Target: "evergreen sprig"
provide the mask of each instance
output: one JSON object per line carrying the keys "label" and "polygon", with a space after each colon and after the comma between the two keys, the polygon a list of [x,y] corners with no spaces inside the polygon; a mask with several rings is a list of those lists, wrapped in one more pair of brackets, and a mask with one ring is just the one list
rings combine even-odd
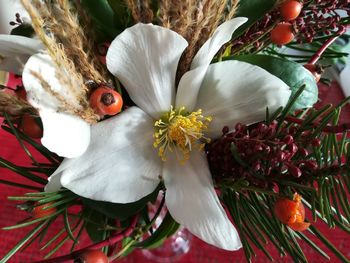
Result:
{"label": "evergreen sprig", "polygon": [[[348,98],[336,105],[327,105],[318,110],[312,109],[307,109],[291,115],[286,113],[295,99],[291,100],[284,110],[278,109],[279,115],[273,114],[273,118],[267,114],[266,125],[277,121],[278,127],[274,136],[285,136],[286,131],[292,131],[296,143],[308,151],[307,156],[303,156],[299,154],[294,155],[290,162],[296,163],[300,160],[304,160],[317,162],[317,166],[310,170],[301,168],[302,172],[301,177],[290,176],[290,170],[284,170],[280,176],[260,173],[253,170],[238,150],[232,154],[237,166],[243,166],[246,171],[250,169],[252,176],[237,177],[226,177],[222,180],[223,172],[213,169],[214,177],[220,184],[222,195],[222,199],[234,221],[240,235],[247,260],[251,261],[254,257],[256,248],[260,250],[272,261],[272,257],[266,248],[267,240],[271,242],[281,255],[289,254],[295,262],[308,262],[299,244],[302,240],[323,257],[329,259],[328,255],[307,236],[312,235],[321,241],[343,262],[350,262],[348,258],[337,249],[317,228],[314,224],[318,218],[332,228],[338,227],[348,234],[350,233],[350,206],[347,200],[350,189],[350,167],[348,162],[350,154],[349,139],[347,139],[347,125],[338,125],[341,108],[350,100]],[[312,224],[307,233],[294,231],[289,227],[281,223],[276,217],[273,210],[274,204],[279,197],[284,196],[292,197],[295,192],[303,197],[302,201],[311,212],[313,218],[308,220]],[[255,183],[257,179],[268,182],[268,187],[261,187]],[[340,137],[334,131],[344,130]],[[311,145],[314,139],[320,145]],[[246,128],[251,131],[257,124]],[[267,162],[263,164],[270,168],[271,163]]]}

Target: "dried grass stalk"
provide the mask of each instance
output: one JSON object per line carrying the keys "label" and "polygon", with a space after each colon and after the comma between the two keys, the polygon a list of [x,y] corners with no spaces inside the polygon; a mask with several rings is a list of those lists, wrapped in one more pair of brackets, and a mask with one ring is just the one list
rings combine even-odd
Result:
{"label": "dried grass stalk", "polygon": [[[91,114],[92,110],[89,106],[87,99],[87,94],[89,91],[85,84],[86,79],[82,73],[82,67],[85,74],[91,74],[88,78],[93,75],[97,78],[101,78],[91,66],[88,70],[87,56],[82,49],[83,41],[81,37],[83,33],[72,16],[65,14],[70,10],[66,0],[57,0],[58,8],[53,4],[44,4],[39,0],[21,0],[23,5],[31,17],[34,30],[45,46],[55,65],[56,73],[58,79],[63,87],[67,88],[67,90],[79,105],[72,107],[71,103],[63,100],[57,93],[50,93],[62,103],[62,111],[66,111],[78,115],[88,122],[97,122],[95,114]],[[41,82],[43,87],[47,86],[47,90],[51,90],[50,86],[44,80],[38,73],[36,76]],[[71,42],[60,43],[59,40],[66,39],[74,33],[77,37],[74,39],[70,39]],[[57,36],[49,30],[58,33],[58,28],[63,31]],[[70,58],[69,55],[73,55],[73,52],[78,52],[77,57]],[[71,47],[78,42],[77,47]],[[53,16],[49,19],[46,19],[49,15]],[[75,65],[79,60],[79,66]],[[62,14],[62,18],[57,16]],[[79,31],[75,34],[75,29]],[[79,59],[74,63],[74,59]],[[71,27],[71,29],[66,28]]]}
{"label": "dried grass stalk", "polygon": [[0,91],[0,115],[3,116],[6,112],[9,116],[13,117],[17,117],[21,116],[26,113],[29,113],[34,114],[36,111],[30,104],[23,100],[12,94],[7,93],[4,91]]}
{"label": "dried grass stalk", "polygon": [[231,0],[231,5],[227,16],[226,17],[226,21],[231,20],[236,14],[239,6],[240,0]]}
{"label": "dried grass stalk", "polygon": [[232,18],[235,14],[237,10],[239,0],[185,0],[181,1],[175,0],[162,0],[160,6],[160,20],[163,26],[175,31],[182,35],[187,40],[189,44],[180,61],[177,79],[180,79],[181,77],[189,68],[194,56],[202,45],[209,39],[220,24],[225,21]]}
{"label": "dried grass stalk", "polygon": [[45,25],[48,31],[53,34],[55,39],[64,46],[64,48],[66,55],[75,65],[77,71],[86,79],[102,82],[104,80],[103,71],[97,70],[95,65],[101,65],[96,55],[93,51],[95,48],[92,43],[88,38],[85,32],[81,26],[78,17],[73,11],[73,6],[66,0],[57,0],[48,4],[43,4],[38,0],[33,0],[40,15],[45,22]]}
{"label": "dried grass stalk", "polygon": [[151,6],[151,0],[125,0],[125,2],[131,13],[135,22],[151,23],[153,20],[154,15]]}
{"label": "dried grass stalk", "polygon": [[68,99],[57,92],[54,91],[49,84],[42,76],[42,75],[36,72],[32,71],[31,73],[34,77],[38,79],[41,85],[45,90],[47,92],[51,95],[57,99],[60,104],[58,111],[61,111],[70,113],[76,115],[80,117],[89,123],[92,124],[96,123],[98,121],[99,117],[90,107],[86,107],[88,106],[88,102],[86,100],[84,101],[73,101]]}

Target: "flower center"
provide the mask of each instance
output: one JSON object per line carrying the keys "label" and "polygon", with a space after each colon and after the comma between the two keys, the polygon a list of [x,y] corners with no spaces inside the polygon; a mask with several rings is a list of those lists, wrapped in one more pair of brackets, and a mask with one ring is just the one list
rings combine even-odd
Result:
{"label": "flower center", "polygon": [[[203,132],[207,130],[208,126],[212,119],[211,117],[203,117],[201,108],[192,113],[186,112],[184,106],[177,110],[174,110],[172,106],[170,111],[161,116],[159,120],[155,122],[154,147],[159,149],[158,153],[162,160],[165,161],[167,150],[173,153],[174,149],[179,160],[185,161],[189,159],[191,151],[195,148],[199,150],[203,149],[204,145],[210,141],[210,139],[205,137]],[[179,151],[183,157],[180,160]]]}

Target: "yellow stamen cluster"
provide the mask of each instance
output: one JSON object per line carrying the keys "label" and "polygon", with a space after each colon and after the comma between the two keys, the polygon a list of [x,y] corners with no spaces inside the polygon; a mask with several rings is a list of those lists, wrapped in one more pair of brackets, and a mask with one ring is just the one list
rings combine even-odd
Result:
{"label": "yellow stamen cluster", "polygon": [[204,145],[210,141],[210,139],[206,138],[203,132],[207,130],[208,126],[212,119],[211,117],[203,117],[201,109],[191,113],[185,111],[184,107],[181,108],[175,111],[173,108],[162,116],[159,120],[155,122],[155,129],[156,131],[154,135],[155,140],[154,143],[154,147],[159,149],[158,153],[162,160],[166,161],[166,153],[168,149],[171,152],[175,151],[179,159],[179,156],[177,150],[179,150],[183,156],[182,161],[185,161],[189,159],[191,151],[196,148],[199,150],[203,149]]}

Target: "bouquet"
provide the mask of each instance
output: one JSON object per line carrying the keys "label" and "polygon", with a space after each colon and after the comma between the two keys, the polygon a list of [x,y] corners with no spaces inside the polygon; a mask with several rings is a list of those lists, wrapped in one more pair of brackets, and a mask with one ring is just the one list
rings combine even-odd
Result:
{"label": "bouquet", "polygon": [[[112,262],[138,248],[151,249],[159,246],[182,226],[207,243],[225,250],[244,249],[247,261],[252,261],[256,250],[260,250],[273,261],[266,244],[271,241],[281,256],[290,255],[296,263],[309,261],[298,244],[303,241],[327,260],[331,257],[309,238],[316,237],[343,262],[350,262],[313,224],[319,219],[350,234],[350,206],[347,200],[350,187],[350,150],[347,135],[350,125],[338,125],[342,107],[347,104],[348,98],[336,105],[315,106],[318,100],[318,83],[329,81],[321,74],[328,67],[341,64],[347,53],[342,52],[340,43],[348,41],[346,30],[349,23],[350,0],[160,0],[76,0],[22,0],[16,4],[23,10],[13,12],[13,2],[2,2],[1,9],[12,16],[10,22],[0,26],[0,70],[14,74],[23,82],[14,89],[3,83],[0,94],[0,112],[3,118],[2,129],[14,136],[32,161],[30,166],[21,166],[0,157],[0,166],[19,174],[17,179],[0,181],[8,186],[28,189],[24,195],[8,197],[29,215],[14,225],[5,227],[3,232],[30,226],[28,234],[4,256],[1,262],[6,262],[18,251],[34,242],[46,241],[44,248],[52,249],[41,262]],[[62,232],[50,237],[50,228],[63,217]],[[91,243],[76,249],[83,231],[91,237]],[[53,255],[70,239],[73,247],[62,256]],[[45,162],[38,162],[27,147],[30,144]],[[23,184],[21,177],[30,179],[34,184]],[[150,206],[157,208],[151,213]]]}

